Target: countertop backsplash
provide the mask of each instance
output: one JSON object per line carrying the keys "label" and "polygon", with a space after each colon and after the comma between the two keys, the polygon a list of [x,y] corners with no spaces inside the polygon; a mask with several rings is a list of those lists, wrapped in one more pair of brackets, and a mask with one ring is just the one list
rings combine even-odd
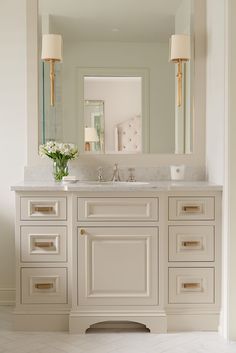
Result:
{"label": "countertop backsplash", "polygon": [[[136,181],[157,181],[170,180],[170,166],[143,167],[132,165],[118,164],[119,171],[120,177],[122,181],[127,181],[129,174],[128,168],[135,168],[134,174]],[[113,172],[113,164],[103,163],[87,163],[83,161],[79,160],[80,161],[69,162],[69,174],[77,176],[80,181],[90,181],[98,179],[98,168],[102,166],[104,180],[108,181],[111,180]],[[52,168],[52,161],[48,161],[48,163],[38,165],[30,166],[25,167],[25,181],[53,181]],[[202,181],[206,180],[205,172],[205,168],[201,167],[186,166],[185,171],[185,175],[184,180],[189,181]]]}

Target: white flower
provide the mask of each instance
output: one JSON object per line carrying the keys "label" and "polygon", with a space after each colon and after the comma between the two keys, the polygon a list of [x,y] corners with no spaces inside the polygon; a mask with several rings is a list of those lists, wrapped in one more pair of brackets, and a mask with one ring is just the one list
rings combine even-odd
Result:
{"label": "white flower", "polygon": [[54,141],[49,141],[45,144],[39,146],[39,152],[40,156],[48,156],[48,157],[53,159],[65,157],[68,160],[74,159],[78,158],[79,154],[77,146],[73,144],[69,143],[61,143]]}

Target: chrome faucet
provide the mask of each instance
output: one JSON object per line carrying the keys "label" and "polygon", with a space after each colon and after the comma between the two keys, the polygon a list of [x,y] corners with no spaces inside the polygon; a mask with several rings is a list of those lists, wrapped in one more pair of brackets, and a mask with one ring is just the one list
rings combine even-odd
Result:
{"label": "chrome faucet", "polygon": [[135,178],[134,171],[135,173],[135,168],[128,168],[129,174],[128,180],[126,181],[131,182],[135,182],[136,181]]}
{"label": "chrome faucet", "polygon": [[98,175],[98,180],[99,182],[103,182],[104,181],[103,174],[103,169],[104,168],[100,167],[97,169]]}
{"label": "chrome faucet", "polygon": [[116,182],[120,181],[120,179],[118,165],[119,164],[115,163],[113,169],[113,175],[111,181]]}

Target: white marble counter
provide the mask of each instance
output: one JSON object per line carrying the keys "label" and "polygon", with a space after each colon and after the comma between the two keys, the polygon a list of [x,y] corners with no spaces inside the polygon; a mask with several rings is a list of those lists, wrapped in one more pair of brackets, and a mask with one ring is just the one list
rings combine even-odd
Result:
{"label": "white marble counter", "polygon": [[80,181],[75,183],[71,183],[67,184],[55,182],[35,182],[25,181],[11,187],[12,192],[13,191],[19,192],[24,191],[65,191],[69,192],[84,191],[102,192],[111,191],[117,192],[122,191],[187,191],[221,191],[223,186],[214,184],[204,181],[168,181],[134,182],[104,182]]}

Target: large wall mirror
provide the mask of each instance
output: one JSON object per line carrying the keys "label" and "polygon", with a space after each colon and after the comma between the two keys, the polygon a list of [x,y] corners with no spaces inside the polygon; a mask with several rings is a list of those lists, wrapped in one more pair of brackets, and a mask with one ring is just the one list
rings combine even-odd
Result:
{"label": "large wall mirror", "polygon": [[[39,54],[39,140],[41,144],[51,140],[75,143],[79,145],[80,153],[91,154],[138,154],[142,153],[169,154],[188,154],[193,152],[194,50],[194,36],[193,29],[194,9],[193,0],[38,0]],[[186,34],[190,36],[191,48],[191,60],[182,64],[182,105],[177,107],[178,85],[176,75],[178,66],[169,61],[169,40],[172,34]],[[42,34],[61,34],[63,41],[62,62],[55,62],[55,101],[53,107],[50,102],[50,63],[41,60]]]}

